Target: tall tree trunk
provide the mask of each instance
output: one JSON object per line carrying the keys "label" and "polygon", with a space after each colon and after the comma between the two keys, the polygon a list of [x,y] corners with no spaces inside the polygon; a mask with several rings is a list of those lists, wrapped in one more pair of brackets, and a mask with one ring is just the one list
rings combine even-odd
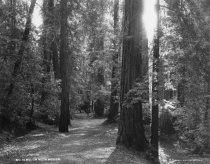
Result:
{"label": "tall tree trunk", "polygon": [[159,87],[159,68],[160,64],[159,57],[159,36],[160,29],[159,10],[159,0],[157,0],[156,8],[157,16],[157,32],[154,45],[154,49],[153,66],[153,73],[154,71],[153,78],[153,96],[154,94],[153,99],[154,99],[152,103],[152,117],[151,134],[151,143],[153,156],[157,161],[158,159],[158,145],[159,139],[158,135],[159,121],[159,91],[157,90],[161,89]]}
{"label": "tall tree trunk", "polygon": [[29,38],[29,34],[31,30],[31,22],[32,16],[36,2],[36,0],[32,0],[31,3],[29,10],[29,11],[26,22],[25,28],[22,39],[22,44],[21,42],[20,48],[18,52],[17,58],[18,56],[18,58],[15,63],[14,66],[12,74],[12,79],[10,84],[8,88],[7,89],[7,93],[5,104],[5,106],[8,101],[10,97],[13,92],[13,91],[15,84],[15,79],[20,71],[21,66],[24,53],[27,42],[28,44]]}
{"label": "tall tree trunk", "polygon": [[61,106],[60,113],[59,128],[59,132],[68,132],[68,126],[70,117],[69,110],[69,93],[70,89],[69,84],[69,72],[68,74],[69,69],[68,65],[69,63],[68,44],[68,38],[67,40],[68,35],[67,28],[67,17],[68,19],[67,10],[67,0],[61,0],[60,5],[60,17],[61,21],[60,23],[61,27],[60,32],[60,57],[61,75],[61,90],[62,88],[61,95]]}
{"label": "tall tree trunk", "polygon": [[[122,65],[121,86],[121,104],[126,99],[126,95],[133,86],[137,79],[138,80],[142,81],[142,39],[143,25],[142,21],[143,5],[143,0],[125,0],[124,19],[124,30],[123,28],[124,33],[123,44]],[[146,139],[143,125],[142,116],[142,102],[140,101],[128,106],[121,106],[120,119],[118,133],[117,144],[121,144],[128,147],[132,147],[138,150],[143,150],[147,147],[148,143]]]}
{"label": "tall tree trunk", "polygon": [[115,78],[117,78],[118,58],[118,40],[117,42],[118,31],[119,15],[118,16],[119,8],[119,0],[115,0],[114,3],[114,33],[115,37],[113,41],[114,48],[114,52],[112,58],[113,65],[112,68],[112,73],[111,90],[110,106],[108,118],[108,122],[115,122],[115,119],[118,113],[118,111],[119,103],[118,103],[116,98],[117,96],[117,88],[118,80]]}

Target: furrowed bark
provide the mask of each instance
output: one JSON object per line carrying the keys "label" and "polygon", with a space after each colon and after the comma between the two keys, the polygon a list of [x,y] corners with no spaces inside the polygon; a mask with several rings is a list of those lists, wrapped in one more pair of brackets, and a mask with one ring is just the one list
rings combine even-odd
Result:
{"label": "furrowed bark", "polygon": [[70,120],[69,105],[69,93],[70,89],[69,82],[69,61],[68,46],[68,42],[67,35],[68,37],[67,26],[67,17],[68,19],[67,12],[67,0],[61,0],[60,5],[61,26],[60,33],[60,57],[61,75],[61,90],[62,88],[61,95],[61,104],[60,113],[59,128],[59,132],[68,132],[68,125]]}
{"label": "furrowed bark", "polygon": [[128,106],[123,104],[126,98],[126,94],[130,91],[129,90],[133,88],[133,84],[137,81],[143,81],[142,74],[142,48],[143,26],[142,20],[143,4],[143,0],[125,0],[124,19],[124,25],[123,30],[124,34],[123,43],[122,66],[121,83],[121,104],[120,119],[118,133],[117,144],[121,144],[130,147],[137,149],[135,150],[143,151],[147,147],[148,143],[145,136],[143,123],[142,116],[142,101],[135,102],[134,104]]}

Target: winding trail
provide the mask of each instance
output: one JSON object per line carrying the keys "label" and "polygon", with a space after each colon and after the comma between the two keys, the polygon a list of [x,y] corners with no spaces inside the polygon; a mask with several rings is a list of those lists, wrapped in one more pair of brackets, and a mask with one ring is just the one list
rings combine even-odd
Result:
{"label": "winding trail", "polygon": [[[41,164],[98,164],[102,163],[111,164],[150,164],[150,162],[144,159],[141,155],[123,148],[124,147],[116,147],[117,125],[101,125],[106,119],[99,119],[87,118],[85,114],[83,117],[72,120],[72,127],[70,127],[68,133],[59,133],[57,127],[47,125],[38,123],[39,129],[35,130],[24,136],[19,137],[9,142],[0,145],[0,164],[14,164],[18,163]],[[173,143],[162,142],[160,145],[160,164],[210,164],[210,158],[209,156],[202,158],[198,156],[193,156],[183,151],[179,151],[174,147]]]}
{"label": "winding trail", "polygon": [[0,163],[5,164],[18,163],[23,162],[33,164],[31,163],[62,164],[72,163],[79,164],[96,164],[100,163],[115,164],[117,163],[122,164],[149,164],[149,162],[142,158],[138,155],[131,151],[125,149],[121,147],[116,148],[115,144],[117,133],[117,125],[102,125],[105,119],[93,119],[88,118],[84,119],[76,119],[72,121],[72,127],[70,128],[68,133],[58,133],[58,129],[53,126],[49,126],[42,124],[38,124],[40,128],[24,136],[20,137],[9,143],[5,144],[0,147]]}

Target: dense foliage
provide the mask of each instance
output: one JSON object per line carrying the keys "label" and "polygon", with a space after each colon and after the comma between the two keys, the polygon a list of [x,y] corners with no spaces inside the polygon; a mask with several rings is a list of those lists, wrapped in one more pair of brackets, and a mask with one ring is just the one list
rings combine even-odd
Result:
{"label": "dense foliage", "polygon": [[177,105],[176,109],[171,111],[177,117],[175,122],[176,128],[181,140],[192,147],[198,146],[208,148],[209,146],[209,100],[208,96],[210,92],[209,87],[209,64],[210,60],[209,55],[209,29],[209,16],[207,10],[209,6],[206,1],[193,1],[183,0],[174,2],[169,1],[165,1],[168,7],[163,10],[164,14],[162,20],[162,33],[163,31],[161,50],[162,57],[164,61],[165,72],[168,76],[168,80],[176,91],[177,97]]}

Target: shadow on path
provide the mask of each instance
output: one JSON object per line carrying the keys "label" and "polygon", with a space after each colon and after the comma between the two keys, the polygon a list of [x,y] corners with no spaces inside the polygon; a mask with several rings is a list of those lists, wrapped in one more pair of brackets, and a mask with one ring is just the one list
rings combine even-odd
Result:
{"label": "shadow on path", "polygon": [[135,157],[136,155],[128,151],[124,150],[115,147],[115,143],[117,134],[117,125],[101,125],[106,119],[93,119],[87,118],[85,119],[76,119],[72,121],[72,127],[70,127],[68,133],[58,133],[58,128],[51,126],[39,123],[39,129],[32,132],[24,136],[20,137],[9,143],[3,145],[3,147],[0,147],[0,163],[4,164],[9,163],[11,164],[16,163],[42,163],[63,164],[67,163],[84,164],[107,163],[111,164],[120,163],[142,163],[142,159],[139,157]]}

